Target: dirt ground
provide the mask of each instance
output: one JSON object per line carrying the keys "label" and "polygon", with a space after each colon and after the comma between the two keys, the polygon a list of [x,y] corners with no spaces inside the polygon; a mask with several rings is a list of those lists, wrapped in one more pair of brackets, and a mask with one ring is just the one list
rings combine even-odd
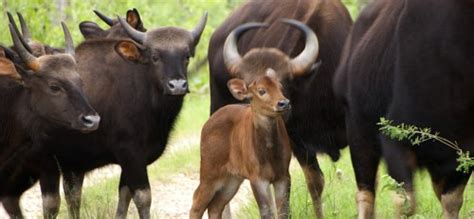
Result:
{"label": "dirt ground", "polygon": [[[188,213],[191,207],[193,194],[199,183],[199,173],[195,173],[186,175],[181,173],[177,173],[168,177],[166,182],[158,180],[151,182],[152,196],[152,207],[151,214],[160,218],[171,218],[173,219],[188,218]],[[42,218],[42,205],[40,188],[38,183],[24,193],[20,201],[24,216],[27,218]],[[84,183],[84,190],[93,185],[97,182],[99,182],[115,176],[119,176],[121,168],[117,165],[110,165],[90,172],[86,177]],[[236,212],[241,205],[246,202],[251,195],[251,191],[249,183],[245,182],[241,187],[239,191],[232,201],[231,206],[232,211]],[[199,141],[199,135],[188,138],[175,141],[167,148],[167,152],[173,152],[178,151],[190,145],[196,145]],[[132,202],[129,212],[130,218],[139,218],[135,207]],[[0,202],[0,219],[4,219],[9,218]],[[67,218],[67,215],[60,215],[59,218]],[[63,192],[61,187],[61,196],[63,196]],[[65,205],[64,201],[60,204]]]}
{"label": "dirt ground", "polygon": [[[167,182],[155,181],[151,183],[152,193],[152,215],[158,215],[159,218],[174,218],[172,219],[188,218],[188,212],[191,207],[192,201],[192,196],[199,183],[199,173],[193,173],[192,175],[178,174],[168,177],[172,180],[167,180]],[[42,218],[42,206],[40,189],[38,183],[22,196],[21,204],[25,218]],[[85,190],[96,182],[119,174],[120,168],[114,164],[97,170],[87,176],[85,183]],[[231,207],[232,211],[237,211],[239,207],[247,201],[251,193],[249,183],[245,182],[232,202]],[[132,203],[128,214],[133,218],[138,218],[137,211]],[[0,218],[9,218],[2,206],[0,209]],[[67,215],[60,215],[60,218],[65,218]]]}

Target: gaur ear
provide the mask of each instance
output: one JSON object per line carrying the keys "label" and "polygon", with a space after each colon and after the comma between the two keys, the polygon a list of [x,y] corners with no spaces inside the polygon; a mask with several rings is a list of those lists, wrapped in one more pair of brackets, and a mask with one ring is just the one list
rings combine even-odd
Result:
{"label": "gaur ear", "polygon": [[124,58],[124,59],[135,62],[138,62],[142,60],[141,48],[140,48],[134,43],[130,41],[126,40],[118,42],[115,47],[116,52]]}
{"label": "gaur ear", "polygon": [[242,81],[244,80],[234,78],[228,81],[227,85],[232,95],[237,99],[242,101],[243,100],[250,97],[245,81]]}
{"label": "gaur ear", "polygon": [[129,10],[127,11],[126,20],[128,24],[133,27],[133,28],[138,30],[140,27],[143,28],[143,24],[141,20],[140,16],[137,10],[134,8],[133,10]]}
{"label": "gaur ear", "polygon": [[95,23],[90,21],[84,21],[79,24],[79,28],[81,32],[85,39],[89,39],[102,36],[103,35],[105,31]]}
{"label": "gaur ear", "polygon": [[16,70],[15,65],[8,59],[7,59],[4,51],[1,47],[0,49],[0,76],[4,76],[12,78],[17,80],[21,80],[21,76],[20,75]]}

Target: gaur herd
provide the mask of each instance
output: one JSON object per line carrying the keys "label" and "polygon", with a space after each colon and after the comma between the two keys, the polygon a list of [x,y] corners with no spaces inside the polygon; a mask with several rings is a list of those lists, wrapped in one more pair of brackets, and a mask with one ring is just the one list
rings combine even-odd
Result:
{"label": "gaur herd", "polygon": [[[316,218],[324,218],[321,197],[325,182],[315,154],[326,153],[336,162],[342,149],[348,145],[358,189],[355,198],[359,218],[375,218],[375,193],[378,167],[382,157],[386,162],[389,175],[402,185],[406,193],[405,201],[395,196],[397,217],[414,215],[415,211],[414,171],[423,167],[430,175],[436,196],[441,204],[444,218],[458,218],[463,201],[463,193],[473,168],[466,172],[456,170],[458,164],[456,151],[435,141],[428,141],[414,147],[407,141],[396,141],[382,134],[377,123],[383,117],[395,122],[430,128],[457,142],[463,151],[474,153],[474,72],[474,0],[375,0],[366,5],[353,24],[347,9],[340,0],[249,0],[235,10],[213,33],[208,46],[208,56],[210,80],[211,116],[202,129],[200,146],[201,152],[200,182],[193,197],[189,218],[202,218],[206,209],[210,218],[222,218],[227,205],[245,179],[249,180],[262,218],[290,218],[290,158],[294,155],[303,171]],[[8,13],[8,29],[14,45],[4,42],[0,47],[0,201],[11,218],[23,218],[19,202],[21,195],[39,180],[45,218],[57,218],[60,204],[60,180],[62,176],[69,217],[80,218],[81,196],[84,177],[87,172],[109,164],[117,164],[121,167],[116,218],[126,218],[132,199],[141,218],[150,218],[152,196],[146,167],[162,156],[188,90],[188,63],[194,55],[208,18],[206,11],[191,30],[173,26],[145,28],[137,9],[130,9],[124,17],[112,18],[97,11],[93,12],[110,27],[106,29],[91,21],[80,22],[79,29],[85,39],[75,47],[67,26],[62,22],[66,48],[55,48],[34,40],[24,17],[18,12],[19,28],[13,15]],[[344,194],[353,199],[354,194]]]}

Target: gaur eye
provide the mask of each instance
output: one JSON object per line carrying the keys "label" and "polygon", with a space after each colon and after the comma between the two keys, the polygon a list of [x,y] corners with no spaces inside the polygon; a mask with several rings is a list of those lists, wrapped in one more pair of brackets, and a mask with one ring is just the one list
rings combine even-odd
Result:
{"label": "gaur eye", "polygon": [[61,89],[60,87],[55,85],[51,85],[50,88],[51,91],[55,93],[59,92]]}
{"label": "gaur eye", "polygon": [[266,94],[266,90],[262,89],[259,89],[258,92],[260,96],[262,96]]}

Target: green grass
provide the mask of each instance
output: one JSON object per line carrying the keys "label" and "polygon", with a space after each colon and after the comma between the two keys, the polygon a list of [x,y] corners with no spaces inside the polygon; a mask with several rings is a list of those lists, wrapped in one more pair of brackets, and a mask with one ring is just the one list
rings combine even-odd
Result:
{"label": "green grass", "polygon": [[[337,162],[333,163],[328,156],[319,156],[318,159],[325,177],[325,188],[323,194],[323,211],[326,218],[357,218],[355,199],[356,188],[355,179],[348,151],[348,149],[343,151],[341,159]],[[417,204],[416,214],[412,218],[439,218],[442,216],[441,207],[433,192],[429,174],[425,171],[418,171],[415,176],[415,188]],[[291,200],[291,213],[293,218],[314,218],[311,198],[307,190],[303,174],[297,163],[293,159],[291,170],[292,179]],[[379,172],[379,186],[377,190],[376,207],[377,218],[394,218],[394,206],[392,202],[392,191],[381,189],[386,182],[381,176],[386,176],[385,166],[381,165]],[[464,195],[464,203],[460,213],[461,218],[474,218],[474,185],[471,179],[466,188]],[[239,218],[259,218],[258,209],[253,197],[249,197],[251,201],[237,213]],[[339,176],[335,173],[339,169],[343,173]]]}
{"label": "green grass", "polygon": [[191,94],[186,95],[184,105],[177,122],[175,126],[171,136],[172,140],[177,140],[185,138],[192,136],[199,135],[201,128],[207,120],[209,115],[210,109],[210,100],[208,95],[198,94],[191,93]]}

